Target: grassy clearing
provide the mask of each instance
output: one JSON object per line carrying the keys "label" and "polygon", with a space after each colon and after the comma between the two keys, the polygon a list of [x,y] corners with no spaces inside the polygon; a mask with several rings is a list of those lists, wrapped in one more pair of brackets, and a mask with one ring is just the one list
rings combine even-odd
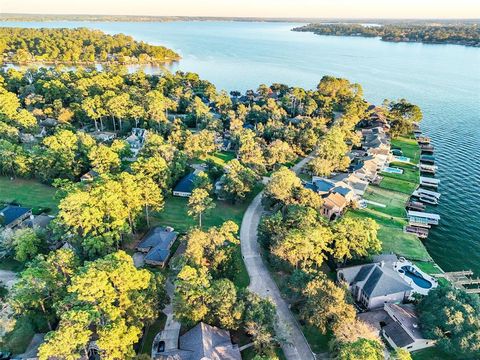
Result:
{"label": "grassy clearing", "polygon": [[[198,221],[188,215],[188,198],[175,197],[171,196],[166,199],[165,204],[165,208],[161,213],[153,213],[152,226],[158,225],[167,226],[171,226],[181,233],[185,233],[192,228],[198,226]],[[233,204],[223,201],[215,201],[216,207],[203,216],[203,228],[206,229],[213,226],[221,226],[224,222],[229,220],[233,221],[240,226],[243,218],[244,213],[251,201],[261,190],[262,186],[258,185],[252,193],[241,203],[237,204]],[[238,246],[235,252],[235,257],[239,266],[239,270],[234,281],[237,286],[241,288],[246,288],[249,284],[249,277],[241,255],[240,246]]]}
{"label": "grassy clearing", "polygon": [[456,356],[444,353],[436,347],[433,347],[421,350],[411,353],[412,357],[413,360],[451,360],[458,359]]}
{"label": "grassy clearing", "polygon": [[302,331],[305,336],[313,352],[318,354],[328,352],[329,349],[328,344],[332,338],[334,334],[329,334],[323,335],[316,327],[307,325],[302,325]]}
{"label": "grassy clearing", "polygon": [[[158,213],[153,213],[154,222],[157,225],[170,226],[174,227],[177,231],[185,233],[190,229],[198,225],[198,221],[188,215],[188,198],[170,196],[165,199],[165,206],[163,211]],[[219,226],[228,220],[232,220],[240,226],[244,213],[254,196],[260,192],[262,187],[259,185],[242,203],[234,204],[224,201],[215,201],[216,207],[202,216],[203,228],[208,228],[214,226]]]}
{"label": "grassy clearing", "polygon": [[0,203],[16,203],[23,206],[35,208],[36,207],[43,207],[51,209],[51,212],[57,212],[58,201],[54,197],[56,190],[55,188],[45,185],[33,180],[17,179],[11,180],[7,177],[0,177]]}
{"label": "grassy clearing", "polygon": [[213,154],[208,156],[206,160],[211,160],[216,164],[223,167],[230,161],[236,158],[236,154],[232,151],[218,151]]}
{"label": "grassy clearing", "polygon": [[143,335],[140,351],[142,353],[150,355],[151,354],[153,341],[155,337],[159,332],[163,330],[166,322],[167,317],[164,313],[160,313],[154,323],[147,328],[144,337]]}
{"label": "grassy clearing", "polygon": [[391,191],[381,188],[377,186],[370,185],[365,193],[364,198],[367,200],[382,204],[387,206],[383,207],[373,204],[368,204],[368,208],[369,210],[382,213],[386,215],[401,218],[405,218],[406,213],[405,208],[406,204],[408,200],[408,195],[402,193]]}
{"label": "grassy clearing", "polygon": [[345,215],[355,218],[370,218],[376,221],[380,227],[378,234],[379,239],[382,241],[382,251],[387,253],[392,252],[398,255],[412,260],[431,261],[431,258],[422,242],[414,235],[403,233],[403,227],[406,223],[406,220],[397,219],[373,212],[368,209],[362,210],[354,210],[350,211]]}
{"label": "grassy clearing", "polygon": [[421,152],[417,142],[414,138],[410,137],[399,137],[391,141],[392,148],[398,148],[402,150],[404,156],[409,157],[412,163],[417,164],[419,161]]}
{"label": "grassy clearing", "polygon": [[411,195],[413,192],[417,187],[418,183],[410,181],[407,181],[392,177],[388,176],[385,176],[385,173],[382,173],[382,176],[384,176],[384,178],[381,182],[379,186],[384,189],[388,190],[397,191],[406,194]]}

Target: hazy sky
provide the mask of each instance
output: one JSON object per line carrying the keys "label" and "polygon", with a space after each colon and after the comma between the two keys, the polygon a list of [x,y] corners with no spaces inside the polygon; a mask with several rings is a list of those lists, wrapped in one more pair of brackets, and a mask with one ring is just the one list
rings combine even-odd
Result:
{"label": "hazy sky", "polygon": [[0,0],[0,12],[11,13],[83,14],[164,15],[195,16],[289,17],[348,18],[480,18],[480,0],[168,0],[22,0]]}

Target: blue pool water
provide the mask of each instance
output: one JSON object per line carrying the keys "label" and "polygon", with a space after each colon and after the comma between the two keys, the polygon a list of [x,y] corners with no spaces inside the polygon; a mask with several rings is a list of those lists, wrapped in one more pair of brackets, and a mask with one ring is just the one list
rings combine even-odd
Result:
{"label": "blue pool water", "polygon": [[403,174],[403,169],[396,168],[392,167],[387,167],[383,169],[383,172],[397,174]]}
{"label": "blue pool water", "polygon": [[410,162],[410,158],[409,157],[401,156],[395,156],[395,160],[402,162]]}
{"label": "blue pool water", "polygon": [[432,287],[432,283],[424,278],[421,274],[416,271],[413,267],[409,266],[402,266],[400,272],[404,272],[406,276],[407,276],[412,279],[415,284],[420,287],[426,289],[428,289]]}

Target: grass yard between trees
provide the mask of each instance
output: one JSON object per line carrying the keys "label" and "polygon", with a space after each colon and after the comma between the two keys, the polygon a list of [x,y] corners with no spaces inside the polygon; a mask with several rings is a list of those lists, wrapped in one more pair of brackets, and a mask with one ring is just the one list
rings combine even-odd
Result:
{"label": "grass yard between trees", "polygon": [[56,189],[50,186],[42,184],[34,180],[16,179],[12,180],[7,177],[0,177],[0,204],[5,203],[15,203],[27,207],[36,208],[41,207],[50,209],[50,213],[56,213],[57,211],[58,201],[54,197]]}
{"label": "grass yard between trees", "polygon": [[[153,214],[152,225],[171,226],[181,233],[185,233],[190,229],[198,225],[198,220],[188,215],[188,198],[170,196],[165,199],[165,206],[163,211],[158,213]],[[216,207],[202,216],[202,228],[207,229],[213,226],[221,226],[224,222],[229,220],[234,221],[240,228],[244,213],[252,200],[262,189],[262,185],[258,185],[254,190],[243,202],[236,204],[224,201],[215,201]],[[246,288],[249,284],[249,277],[242,258],[239,244],[235,252],[236,261],[239,265],[239,271],[236,275],[235,284],[241,288]]]}

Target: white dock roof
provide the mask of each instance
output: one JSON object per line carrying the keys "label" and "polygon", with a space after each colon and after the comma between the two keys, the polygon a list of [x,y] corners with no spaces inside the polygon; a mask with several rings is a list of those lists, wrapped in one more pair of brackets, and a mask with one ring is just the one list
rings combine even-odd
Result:
{"label": "white dock roof", "polygon": [[427,218],[436,220],[440,220],[440,215],[431,213],[420,212],[416,211],[408,211],[408,216],[410,216],[422,218]]}

